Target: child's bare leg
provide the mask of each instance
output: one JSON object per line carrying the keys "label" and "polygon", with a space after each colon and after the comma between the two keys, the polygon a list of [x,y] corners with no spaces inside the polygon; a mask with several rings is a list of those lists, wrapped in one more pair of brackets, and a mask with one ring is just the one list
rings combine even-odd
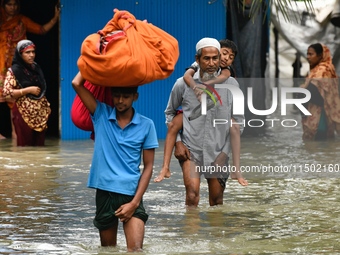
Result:
{"label": "child's bare leg", "polygon": [[164,152],[163,163],[162,168],[159,174],[154,180],[154,182],[160,182],[165,178],[169,178],[171,174],[170,169],[169,167],[173,149],[175,145],[176,139],[178,132],[182,129],[183,123],[183,114],[181,113],[179,114],[178,114],[173,118],[172,122],[168,123],[168,128],[167,135],[165,141],[164,148]]}
{"label": "child's bare leg", "polygon": [[[240,149],[241,145],[240,132],[240,128],[238,124],[233,124],[230,128],[231,141],[231,145],[233,162],[234,169],[231,171],[230,175],[232,179],[237,179],[239,183],[243,186],[247,186],[248,182],[243,178],[240,168]],[[232,118],[233,122],[235,122],[234,118],[233,120]]]}

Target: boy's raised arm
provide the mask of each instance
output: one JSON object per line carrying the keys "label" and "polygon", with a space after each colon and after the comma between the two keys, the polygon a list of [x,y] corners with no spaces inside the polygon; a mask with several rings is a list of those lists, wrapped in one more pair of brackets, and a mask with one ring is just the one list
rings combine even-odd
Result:
{"label": "boy's raised arm", "polygon": [[81,100],[89,111],[92,116],[94,112],[95,112],[97,104],[97,102],[95,98],[91,92],[86,88],[84,86],[85,80],[82,76],[80,72],[79,71],[72,81],[72,85],[74,89],[80,98]]}

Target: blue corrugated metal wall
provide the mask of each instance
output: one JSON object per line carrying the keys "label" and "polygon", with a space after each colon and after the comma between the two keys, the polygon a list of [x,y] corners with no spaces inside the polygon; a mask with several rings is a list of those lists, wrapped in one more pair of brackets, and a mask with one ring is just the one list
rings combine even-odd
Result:
{"label": "blue corrugated metal wall", "polygon": [[70,83],[78,70],[76,63],[80,53],[80,46],[85,37],[92,33],[96,32],[104,26],[113,16],[113,9],[127,10],[140,20],[146,19],[151,23],[166,31],[177,39],[179,43],[180,53],[180,57],[174,72],[168,79],[154,82],[140,87],[139,91],[140,95],[138,100],[134,106],[140,113],[154,120],[159,139],[164,139],[166,135],[166,130],[164,112],[171,89],[177,78],[183,75],[184,69],[194,61],[195,47],[197,41],[203,37],[214,37],[219,40],[226,37],[226,14],[224,0],[209,1],[205,0],[184,0],[180,1],[172,0],[147,0],[143,1],[121,0],[104,0],[100,1],[88,0],[68,0],[62,2],[61,31],[61,139],[65,140],[89,138],[89,132],[85,132],[80,130],[74,126],[70,118],[70,110],[75,94]]}

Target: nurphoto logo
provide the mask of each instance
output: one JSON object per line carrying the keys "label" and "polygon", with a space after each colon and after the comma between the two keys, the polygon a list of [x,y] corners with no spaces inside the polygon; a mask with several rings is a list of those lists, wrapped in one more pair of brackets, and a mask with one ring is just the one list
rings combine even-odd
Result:
{"label": "nurphoto logo", "polygon": [[[305,116],[309,116],[312,114],[302,105],[311,99],[311,94],[309,90],[303,88],[291,87],[284,87],[280,89],[280,102],[281,116],[285,117],[287,114],[287,105],[295,105]],[[294,119],[289,119],[285,118],[281,119],[271,118],[264,119],[252,119],[246,120],[242,123],[228,123],[228,119],[214,119],[213,126],[220,125],[227,125],[240,124],[251,127],[260,127],[264,126],[265,122],[270,123],[272,128],[276,122],[280,122],[283,127],[294,127],[298,125],[298,122]],[[242,90],[237,86],[230,84],[216,84],[215,89],[227,89],[231,92],[233,99],[232,105],[233,115],[245,115],[245,99]],[[259,116],[266,116],[276,112],[278,105],[278,88],[272,88],[272,104],[270,108],[263,110],[255,109],[253,102],[253,87],[247,87],[247,107],[252,114]],[[202,93],[201,98],[201,115],[206,115],[210,107],[207,104],[207,93]],[[287,95],[292,93],[299,93],[305,96],[302,98],[289,98]],[[215,105],[218,102],[212,93],[208,93]],[[214,89],[214,94],[220,99],[220,95]]]}

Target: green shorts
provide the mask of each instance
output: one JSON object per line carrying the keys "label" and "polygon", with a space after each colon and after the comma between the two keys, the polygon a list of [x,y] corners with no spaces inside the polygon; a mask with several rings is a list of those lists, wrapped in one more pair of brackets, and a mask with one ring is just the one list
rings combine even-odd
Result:
{"label": "green shorts", "polygon": [[[94,225],[100,230],[104,230],[113,226],[118,219],[115,215],[115,211],[122,205],[130,202],[133,198],[133,196],[126,195],[97,189],[96,192],[96,215],[93,221]],[[148,218],[148,213],[147,215],[143,206],[143,202],[141,201],[138,207],[135,211],[132,217],[140,218],[145,224]]]}

